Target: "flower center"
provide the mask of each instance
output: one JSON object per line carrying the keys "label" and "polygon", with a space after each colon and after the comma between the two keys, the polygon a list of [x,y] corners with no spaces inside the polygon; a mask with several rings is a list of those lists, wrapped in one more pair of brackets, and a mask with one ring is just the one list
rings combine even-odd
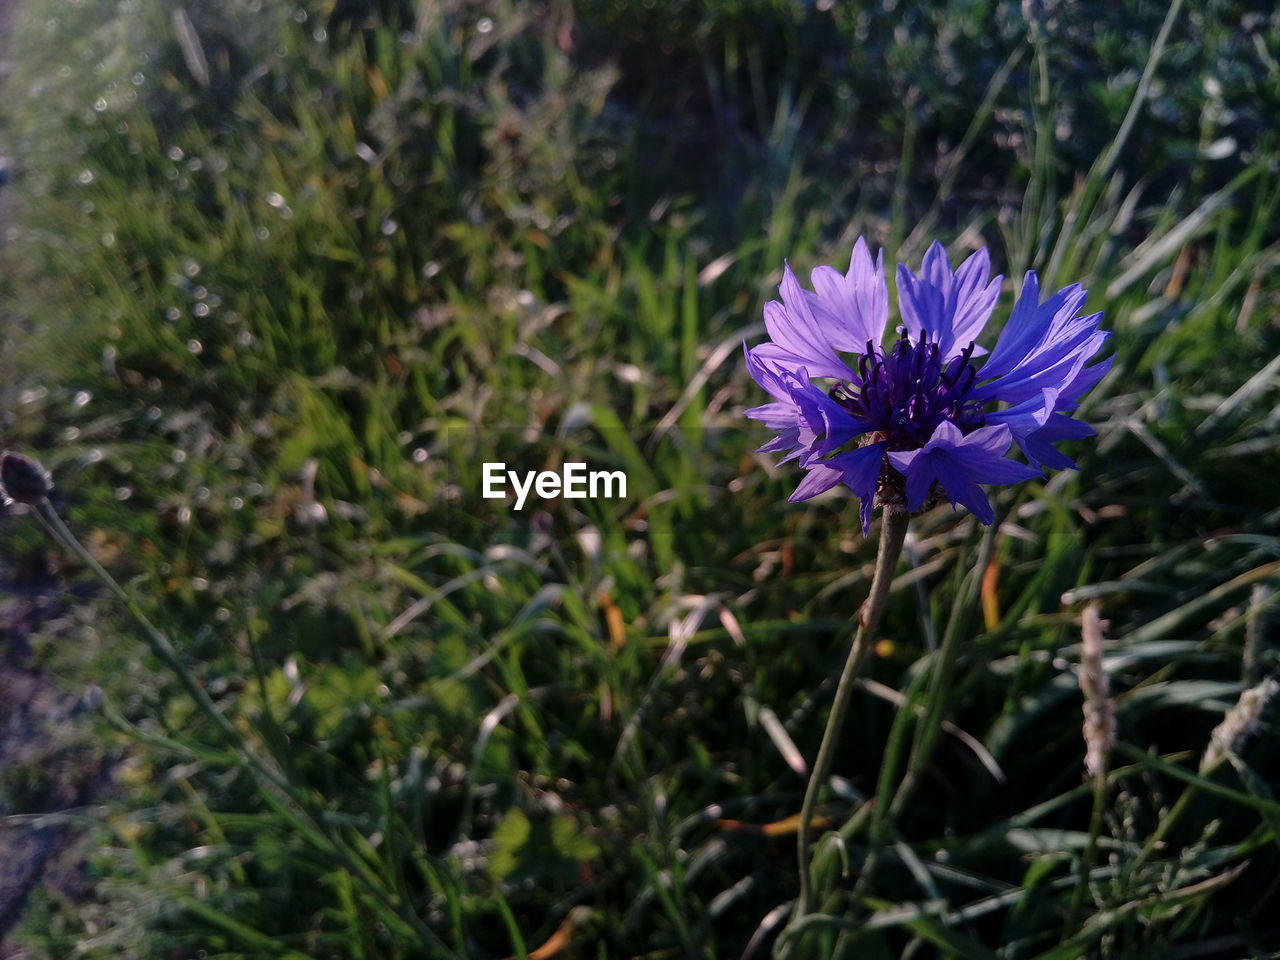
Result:
{"label": "flower center", "polygon": [[981,402],[968,399],[977,379],[977,369],[970,363],[975,344],[970,343],[960,354],[948,360],[942,360],[937,343],[930,340],[925,330],[917,342],[903,335],[887,352],[870,342],[858,362],[857,380],[839,382],[830,392],[831,397],[858,419],[870,424],[875,441],[888,440],[890,449],[905,450],[918,448],[927,442],[940,422],[950,421],[966,434],[983,425],[984,417]]}

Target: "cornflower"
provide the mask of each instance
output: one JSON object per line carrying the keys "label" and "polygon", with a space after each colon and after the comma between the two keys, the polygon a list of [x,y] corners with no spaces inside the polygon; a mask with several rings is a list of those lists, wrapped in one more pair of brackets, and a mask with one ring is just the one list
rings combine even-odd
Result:
{"label": "cornflower", "polygon": [[[1110,333],[1099,329],[1102,313],[1079,315],[1087,294],[1080,284],[1069,285],[1042,301],[1038,274],[1028,270],[1010,318],[990,352],[977,342],[999,297],[1002,277],[991,278],[988,251],[979,249],[953,271],[943,247],[935,241],[925,255],[920,276],[900,264],[896,273],[901,315],[896,341],[883,345],[890,316],[882,250],[873,263],[866,241],[858,238],[847,274],[823,265],[811,272],[813,291],[803,289],[789,265],[785,266],[780,301],[767,302],[764,313],[770,341],[746,350],[747,369],[774,401],[746,412],[778,433],[761,451],[785,451],[782,462],[796,460],[807,473],[789,499],[805,500],[843,483],[860,499],[863,532],[868,532],[873,505],[903,504],[913,513],[938,495],[967,508],[986,525],[995,517],[981,484],[1010,484],[1075,465],[1055,444],[1092,435],[1095,430],[1068,414],[1110,368],[1111,359],[1089,364]],[[1030,463],[1007,457],[1015,443]]]}

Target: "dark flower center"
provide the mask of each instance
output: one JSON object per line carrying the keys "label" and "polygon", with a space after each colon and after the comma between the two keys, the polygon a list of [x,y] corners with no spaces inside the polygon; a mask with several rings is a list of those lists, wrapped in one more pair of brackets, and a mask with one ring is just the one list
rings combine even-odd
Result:
{"label": "dark flower center", "polygon": [[937,343],[930,340],[926,330],[920,339],[913,342],[904,335],[886,353],[870,342],[858,362],[856,380],[839,382],[829,395],[856,418],[870,424],[874,440],[888,440],[890,449],[899,450],[915,449],[925,444],[941,421],[950,421],[966,434],[983,425],[984,417],[981,403],[968,398],[977,380],[977,371],[971,362],[974,344],[970,343],[960,354],[948,360],[942,360]]}

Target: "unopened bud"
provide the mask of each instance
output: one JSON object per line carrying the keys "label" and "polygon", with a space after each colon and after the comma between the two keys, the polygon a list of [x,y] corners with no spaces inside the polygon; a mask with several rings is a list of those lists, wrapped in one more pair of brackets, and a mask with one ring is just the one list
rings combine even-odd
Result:
{"label": "unopened bud", "polygon": [[51,475],[40,463],[26,456],[7,450],[0,458],[0,491],[6,500],[31,505],[37,504],[53,490]]}

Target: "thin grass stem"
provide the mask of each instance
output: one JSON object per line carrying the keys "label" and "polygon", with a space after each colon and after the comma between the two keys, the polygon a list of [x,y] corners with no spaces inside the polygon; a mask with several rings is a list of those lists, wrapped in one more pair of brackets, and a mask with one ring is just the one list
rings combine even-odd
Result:
{"label": "thin grass stem", "polygon": [[812,910],[814,896],[810,871],[812,832],[812,822],[821,792],[827,778],[843,723],[861,667],[872,646],[874,636],[884,612],[891,582],[901,553],[909,522],[909,513],[902,504],[886,504],[883,509],[882,531],[869,595],[860,612],[857,630],[842,672],[817,757],[809,780],[801,810],[797,839],[800,892],[789,929],[796,928]]}
{"label": "thin grass stem", "polygon": [[[153,652],[173,673],[201,711],[211,720],[228,744],[259,778],[277,790],[311,824],[298,823],[353,876],[388,915],[444,956],[455,956],[444,943],[417,915],[407,903],[396,904],[378,881],[365,860],[347,848],[346,842],[335,834],[314,802],[299,790],[249,746],[236,728],[215,704],[182,659],[170,638],[150,621],[137,602],[92,555],[66,525],[46,497],[38,503],[36,516],[52,537],[76,555],[122,604],[141,628]],[[263,792],[264,800],[277,800],[268,792]]]}

